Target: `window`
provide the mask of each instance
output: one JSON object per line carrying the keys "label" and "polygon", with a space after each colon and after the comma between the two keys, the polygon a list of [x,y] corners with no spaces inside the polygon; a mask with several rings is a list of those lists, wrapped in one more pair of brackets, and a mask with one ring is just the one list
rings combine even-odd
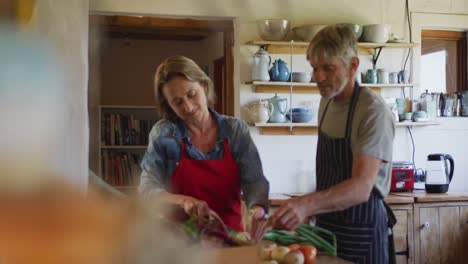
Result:
{"label": "window", "polygon": [[422,30],[421,82],[421,87],[430,92],[456,93],[464,90],[468,90],[467,83],[467,43],[466,32],[432,30]]}

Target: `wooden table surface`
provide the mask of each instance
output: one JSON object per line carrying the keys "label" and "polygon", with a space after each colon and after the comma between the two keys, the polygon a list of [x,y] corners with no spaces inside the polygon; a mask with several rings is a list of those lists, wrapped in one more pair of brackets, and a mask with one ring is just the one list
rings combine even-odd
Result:
{"label": "wooden table surface", "polygon": [[[389,204],[410,204],[414,203],[437,202],[449,202],[464,201],[468,201],[468,193],[458,192],[450,192],[441,194],[431,193],[427,193],[423,190],[419,190],[412,192],[392,192],[386,197],[385,201]],[[273,206],[280,206],[287,200],[297,196],[304,195],[300,193],[289,194],[273,193],[269,195],[270,205]]]}

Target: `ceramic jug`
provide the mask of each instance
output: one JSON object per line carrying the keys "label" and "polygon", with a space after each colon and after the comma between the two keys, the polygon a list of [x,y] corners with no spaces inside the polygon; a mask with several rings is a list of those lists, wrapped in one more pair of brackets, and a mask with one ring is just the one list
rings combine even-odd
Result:
{"label": "ceramic jug", "polygon": [[270,80],[269,69],[271,62],[271,58],[269,53],[267,52],[262,48],[260,48],[254,55],[254,61],[252,69],[252,80],[255,81],[268,81]]}
{"label": "ceramic jug", "polygon": [[377,71],[374,69],[368,69],[366,75],[365,73],[365,77],[364,77],[366,81],[364,82],[367,83],[375,83],[373,84],[377,83]]}
{"label": "ceramic jug", "polygon": [[274,109],[274,107],[270,101],[268,100],[259,100],[250,105],[249,109],[248,107],[248,112],[251,120],[255,123],[264,123],[268,121]]}
{"label": "ceramic jug", "polygon": [[285,114],[286,114],[288,107],[287,98],[282,98],[276,95],[275,93],[275,96],[267,100],[272,104],[272,112],[268,122],[273,123],[284,123],[288,121]]}
{"label": "ceramic jug", "polygon": [[290,76],[289,70],[287,66],[287,63],[280,59],[274,61],[269,73],[270,73],[270,77],[272,81],[282,81],[284,82],[289,80],[289,76]]}

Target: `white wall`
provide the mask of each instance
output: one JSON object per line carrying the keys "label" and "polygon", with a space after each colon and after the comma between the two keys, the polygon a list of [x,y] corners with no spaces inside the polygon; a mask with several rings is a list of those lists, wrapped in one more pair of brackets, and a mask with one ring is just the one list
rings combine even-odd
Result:
{"label": "white wall", "polygon": [[[54,100],[49,102],[58,108],[56,112],[42,113],[46,115],[59,115],[55,123],[49,123],[51,134],[54,138],[53,142],[44,149],[42,155],[50,160],[55,171],[59,175],[76,184],[81,188],[85,189],[88,181],[88,123],[87,104],[88,60],[88,14],[89,6],[87,0],[77,0],[64,2],[48,0],[50,1],[36,1],[36,6],[30,22],[27,26],[27,30],[36,35],[39,41],[45,42],[53,57],[53,63],[59,70],[57,79],[61,80],[58,93],[49,95]],[[45,93],[39,90],[31,92],[30,97],[47,98]],[[37,118],[42,118],[39,112]],[[46,64],[41,67],[48,67]],[[34,131],[34,126],[30,131]]]}
{"label": "white wall", "polygon": [[[277,0],[245,0],[241,1],[217,0],[192,1],[188,0],[160,1],[136,0],[131,2],[123,0],[95,0],[90,2],[92,12],[138,13],[170,16],[224,18],[234,17],[235,24],[235,68],[234,77],[236,93],[235,103],[237,116],[247,119],[243,106],[257,98],[267,98],[274,95],[253,93],[252,87],[243,83],[249,80],[253,55],[257,48],[243,45],[248,40],[258,39],[255,20],[263,18],[285,18],[290,20],[293,26],[309,23],[318,23],[323,24],[343,22],[350,22],[363,24],[382,23],[389,23],[396,35],[409,39],[409,31],[405,14],[405,0],[314,1],[298,0],[283,1]],[[315,190],[315,166],[316,136],[261,136],[256,128],[252,128],[251,132],[260,152],[265,172],[271,184],[271,192],[301,192]],[[441,126],[414,129],[416,148],[416,165],[422,168],[427,154],[435,152],[445,152],[453,155],[456,160],[456,174],[451,189],[468,191],[468,176],[463,175],[468,168],[464,161],[463,151],[468,148],[468,143],[464,143],[466,136],[468,119],[441,119]],[[442,20],[468,29],[465,15],[452,16],[453,13],[468,14],[468,5],[465,0],[438,1],[410,0],[410,11],[415,12],[446,12],[447,20]],[[398,128],[394,148],[394,160],[407,160],[411,158],[411,146],[408,134],[404,128]],[[393,70],[402,69],[406,54],[404,50],[386,50],[382,51],[378,66]],[[306,101],[317,101],[319,97],[312,95],[294,95],[293,105],[300,104]],[[413,21],[413,41],[421,43],[417,38],[424,23],[415,17]],[[415,65],[413,72],[418,72],[419,49],[415,49],[408,67]],[[301,64],[296,69],[307,69],[307,64],[302,56],[293,56],[294,65]],[[401,96],[401,90],[393,88],[382,92],[383,96]],[[361,71],[370,67],[370,57],[361,56]],[[424,21],[430,21],[437,24],[436,14],[428,14]],[[290,66],[289,56],[283,56]],[[419,77],[415,75],[411,77],[417,82]],[[422,88],[415,87],[415,95]],[[431,145],[432,142],[447,142]]]}

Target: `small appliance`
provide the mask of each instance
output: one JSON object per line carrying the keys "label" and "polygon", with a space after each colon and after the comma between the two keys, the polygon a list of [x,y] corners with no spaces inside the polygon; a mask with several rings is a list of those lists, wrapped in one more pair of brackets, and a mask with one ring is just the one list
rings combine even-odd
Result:
{"label": "small appliance", "polygon": [[[454,169],[454,160],[450,155],[446,154],[430,154],[427,158],[425,188],[426,192],[431,193],[444,193],[448,191],[449,185],[453,177]],[[450,163],[450,171],[448,165]]]}
{"label": "small appliance", "polygon": [[394,192],[397,191],[413,191],[414,187],[414,178],[415,170],[414,166],[412,162],[404,161],[396,161],[392,162],[392,166],[391,185],[390,190]]}

